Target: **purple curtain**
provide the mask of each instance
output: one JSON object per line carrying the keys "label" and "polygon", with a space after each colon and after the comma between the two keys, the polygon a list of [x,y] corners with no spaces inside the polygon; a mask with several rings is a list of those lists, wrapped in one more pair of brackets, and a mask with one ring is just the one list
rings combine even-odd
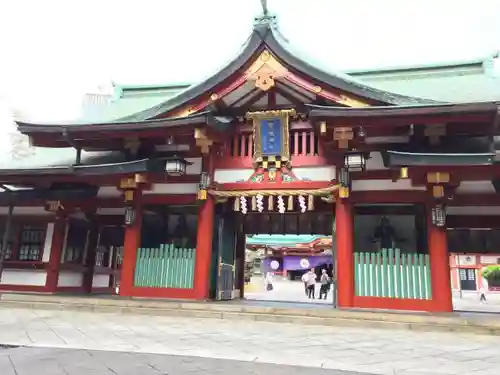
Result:
{"label": "purple curtain", "polygon": [[263,261],[263,268],[264,272],[281,272],[282,270],[282,265],[280,259],[270,258],[265,258]]}
{"label": "purple curtain", "polygon": [[304,270],[312,268],[323,265],[329,265],[333,263],[332,256],[311,256],[307,257],[293,256],[285,256],[283,262],[283,270]]}

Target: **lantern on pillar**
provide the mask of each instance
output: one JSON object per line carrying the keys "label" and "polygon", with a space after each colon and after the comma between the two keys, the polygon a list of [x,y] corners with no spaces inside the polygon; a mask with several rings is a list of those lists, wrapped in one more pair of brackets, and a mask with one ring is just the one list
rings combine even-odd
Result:
{"label": "lantern on pillar", "polygon": [[136,213],[134,208],[129,206],[125,208],[125,224],[126,226],[130,226],[134,224],[135,223]]}
{"label": "lantern on pillar", "polygon": [[432,208],[431,213],[431,218],[432,224],[438,227],[445,227],[446,223],[446,211],[444,206],[440,204],[439,204]]}
{"label": "lantern on pillar", "polygon": [[348,198],[349,196],[351,182],[350,179],[350,174],[347,168],[341,168],[339,172],[338,180],[340,185],[339,190],[339,197],[342,198]]}
{"label": "lantern on pillar", "polygon": [[209,172],[202,172],[201,174],[199,186],[198,196],[198,200],[206,200],[208,192],[207,191],[210,184],[210,177],[208,173]]}

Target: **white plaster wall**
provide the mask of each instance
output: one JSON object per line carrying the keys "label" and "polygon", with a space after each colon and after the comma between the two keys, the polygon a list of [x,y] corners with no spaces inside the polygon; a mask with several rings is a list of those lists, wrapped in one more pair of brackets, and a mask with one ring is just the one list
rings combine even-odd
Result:
{"label": "white plaster wall", "polygon": [[110,275],[94,274],[93,276],[92,287],[109,287]]}
{"label": "white plaster wall", "polygon": [[380,152],[371,152],[370,154],[370,158],[366,160],[366,170],[384,170],[389,169],[384,166],[382,157]]}
{"label": "white plaster wall", "polygon": [[97,195],[99,197],[118,197],[122,195],[121,191],[114,186],[103,186],[99,188]]}
{"label": "white plaster wall", "polygon": [[321,167],[301,167],[293,168],[292,171],[299,180],[322,181],[327,181],[334,180],[336,176],[336,171],[335,166],[323,166]]}
{"label": "white plaster wall", "polygon": [[188,165],[186,169],[186,174],[190,175],[194,175],[201,174],[202,168],[202,158],[186,158],[186,162],[187,161],[193,164],[192,165]]}
{"label": "white plaster wall", "polygon": [[144,195],[165,194],[196,194],[198,191],[198,183],[159,183],[157,184],[153,184],[151,189],[143,192]]}
{"label": "white plaster wall", "polygon": [[352,191],[374,191],[397,190],[417,190],[424,191],[427,189],[423,186],[412,186],[411,180],[407,179],[403,179],[393,182],[389,180],[380,180],[356,180],[352,181]]}
{"label": "white plaster wall", "polygon": [[480,193],[495,193],[494,185],[490,181],[462,181],[457,189],[457,194]]}
{"label": "white plaster wall", "polygon": [[43,270],[22,270],[4,269],[2,276],[1,285],[11,285],[34,286],[45,286],[47,276],[47,272]]}
{"label": "white plaster wall", "polygon": [[255,171],[252,169],[216,169],[214,173],[214,181],[220,183],[245,182],[249,180],[252,175]]}
{"label": "white plaster wall", "polygon": [[79,287],[83,285],[83,272],[63,271],[59,273],[58,284],[56,284],[60,287]]}
{"label": "white plaster wall", "polygon": [[48,223],[47,226],[44,245],[42,259],[43,262],[49,262],[50,259],[51,249],[53,239],[54,227],[54,223]]}

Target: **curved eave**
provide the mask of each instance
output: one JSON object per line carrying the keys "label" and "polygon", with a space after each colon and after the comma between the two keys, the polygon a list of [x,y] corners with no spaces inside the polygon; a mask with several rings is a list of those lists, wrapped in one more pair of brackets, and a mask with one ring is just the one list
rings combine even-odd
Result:
{"label": "curved eave", "polygon": [[0,169],[0,175],[7,176],[55,175],[91,176],[108,175],[115,175],[150,172],[159,172],[164,170],[164,159],[144,159],[134,161],[115,163],[88,165],[81,165],[59,166],[34,168],[12,169]]}
{"label": "curved eave", "polygon": [[215,74],[211,76],[207,79],[199,83],[193,85],[164,102],[156,106],[124,118],[124,120],[142,120],[151,119],[173,110],[197,98],[215,87],[240,71],[247,62],[261,50],[262,42],[262,38],[258,33],[253,32],[236,58]]}
{"label": "curved eave", "polygon": [[483,103],[445,104],[422,105],[402,106],[389,106],[391,107],[376,106],[361,108],[345,108],[329,106],[323,106],[307,104],[309,111],[309,116],[315,118],[322,118],[326,119],[332,117],[345,119],[346,118],[352,118],[356,119],[371,118],[403,117],[420,116],[439,116],[469,114],[480,114],[491,115],[492,120],[497,112],[499,107],[496,102],[485,102]]}
{"label": "curved eave", "polygon": [[423,104],[438,103],[432,100],[407,96],[380,90],[362,83],[358,81],[354,78],[342,73],[338,73],[334,74],[326,72],[310,64],[299,57],[289,50],[288,43],[282,36],[275,24],[270,27],[270,32],[266,34],[265,43],[271,51],[279,60],[303,74],[332,87],[358,96],[362,98],[370,99],[381,104],[389,104],[398,105]]}
{"label": "curved eave", "polygon": [[484,165],[492,165],[495,157],[495,153],[418,153],[394,151],[385,151],[384,160],[387,167],[420,166],[461,166]]}
{"label": "curved eave", "polygon": [[435,101],[411,97],[383,91],[363,84],[353,78],[340,73],[336,74],[328,73],[308,63],[290,51],[287,41],[281,36],[274,17],[269,16],[257,18],[252,33],[238,56],[215,74],[200,83],[191,86],[177,95],[154,107],[124,118],[128,120],[143,120],[153,118],[172,111],[195,100],[213,89],[242,70],[264,49],[268,49],[283,65],[288,66],[300,73],[317,81],[360,97],[365,98],[380,104],[411,104],[438,103]]}
{"label": "curved eave", "polygon": [[192,125],[205,124],[216,126],[220,126],[223,122],[209,111],[189,116],[176,118],[161,119],[138,121],[126,121],[86,124],[49,124],[29,123],[20,121],[16,121],[19,131],[24,134],[43,133],[55,133],[60,134],[78,132],[99,132],[112,131],[114,132],[137,131],[141,132],[155,129],[170,128]]}

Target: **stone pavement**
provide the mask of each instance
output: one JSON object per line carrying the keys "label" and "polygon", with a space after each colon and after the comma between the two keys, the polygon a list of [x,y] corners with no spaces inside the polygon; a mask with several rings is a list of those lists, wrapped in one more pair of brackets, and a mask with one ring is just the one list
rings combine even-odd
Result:
{"label": "stone pavement", "polygon": [[208,358],[122,352],[94,351],[85,350],[22,347],[0,351],[0,374],[5,375],[126,375],[159,375],[163,374],[176,375],[198,374],[213,375],[302,375],[359,375],[361,373],[305,367],[280,365]]}
{"label": "stone pavement", "polygon": [[37,347],[79,349],[174,355],[249,362],[301,366],[388,375],[447,374],[466,374],[481,375],[498,374],[500,366],[500,337],[493,336],[435,333],[399,330],[293,325],[284,323],[207,319],[181,318],[161,316],[50,310],[31,310],[2,307],[0,311],[0,344],[20,345]]}
{"label": "stone pavement", "polygon": [[[253,277],[251,288],[251,292],[245,293],[246,300],[272,301],[291,302],[298,302],[333,305],[333,294],[331,291],[328,293],[327,300],[318,300],[320,284],[316,284],[316,300],[309,300],[305,295],[302,282],[285,280],[279,277],[275,277],[273,281],[274,289],[271,291],[266,291],[264,287],[264,282],[262,278]],[[461,297],[459,292],[453,292],[453,299],[454,309],[459,311],[500,313],[500,294],[492,293],[488,293],[488,303],[479,303],[479,294],[476,292],[463,291]]]}

